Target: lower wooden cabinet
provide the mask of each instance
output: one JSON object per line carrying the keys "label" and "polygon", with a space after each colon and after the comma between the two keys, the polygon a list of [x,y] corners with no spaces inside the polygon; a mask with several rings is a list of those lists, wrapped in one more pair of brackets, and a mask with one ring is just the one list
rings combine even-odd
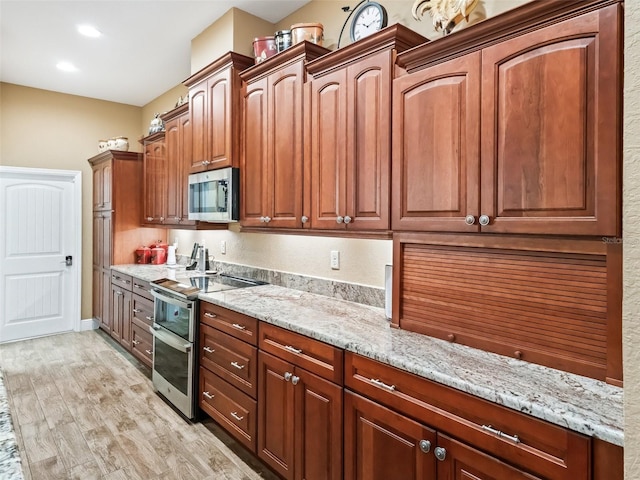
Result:
{"label": "lower wooden cabinet", "polygon": [[111,295],[112,304],[111,315],[112,324],[111,327],[111,336],[118,341],[129,350],[131,349],[131,300],[132,296],[131,291],[127,290],[116,284],[112,280]]}
{"label": "lower wooden cabinet", "polygon": [[278,473],[286,479],[320,480],[325,479],[338,480],[342,478],[342,387],[270,354],[260,351],[258,359],[259,364],[258,377],[259,381],[258,442],[258,456]]}

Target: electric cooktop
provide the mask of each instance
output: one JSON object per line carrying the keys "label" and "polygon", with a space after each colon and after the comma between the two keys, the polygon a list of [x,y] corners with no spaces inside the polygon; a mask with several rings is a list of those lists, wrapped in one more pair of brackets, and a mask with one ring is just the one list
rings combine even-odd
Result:
{"label": "electric cooktop", "polygon": [[226,274],[215,274],[213,275],[204,275],[177,277],[175,280],[166,278],[151,282],[152,286],[165,290],[177,295],[192,299],[197,298],[198,293],[211,293],[240,288],[262,285],[266,284],[266,282],[234,276]]}

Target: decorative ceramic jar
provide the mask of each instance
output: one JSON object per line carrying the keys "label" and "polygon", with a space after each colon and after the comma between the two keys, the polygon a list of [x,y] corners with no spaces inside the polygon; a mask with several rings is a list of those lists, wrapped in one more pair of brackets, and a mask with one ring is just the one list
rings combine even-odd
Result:
{"label": "decorative ceramic jar", "polygon": [[98,145],[98,152],[101,153],[107,150],[108,148],[108,144],[107,140],[99,140]]}
{"label": "decorative ceramic jar", "polygon": [[276,32],[275,31],[275,36],[276,48],[278,53],[284,51],[292,45],[292,37],[291,30],[281,30]]}
{"label": "decorative ceramic jar", "polygon": [[323,24],[319,23],[299,23],[291,26],[292,41],[293,45],[299,43],[305,40],[322,46],[323,42]]}
{"label": "decorative ceramic jar", "polygon": [[164,125],[159,113],[156,113],[154,119],[151,121],[149,129],[149,134],[153,134],[164,130]]}
{"label": "decorative ceramic jar", "polygon": [[119,136],[121,137],[115,137],[115,149],[117,150],[124,151],[128,151],[129,147],[128,137]]}
{"label": "decorative ceramic jar", "polygon": [[107,149],[112,150],[116,150],[116,142],[115,138],[110,138],[107,142]]}
{"label": "decorative ceramic jar", "polygon": [[253,46],[255,61],[255,63],[259,63],[276,54],[277,52],[274,36],[266,36],[262,37],[256,37],[253,42]]}

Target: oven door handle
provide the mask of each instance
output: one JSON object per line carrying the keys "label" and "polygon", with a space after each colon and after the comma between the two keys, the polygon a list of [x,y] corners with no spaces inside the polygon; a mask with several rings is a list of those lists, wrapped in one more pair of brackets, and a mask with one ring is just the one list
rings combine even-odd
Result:
{"label": "oven door handle", "polygon": [[169,304],[176,305],[185,308],[192,309],[192,302],[185,302],[181,300],[174,297],[169,297],[164,295],[160,293],[156,290],[151,290],[151,294],[156,298]]}
{"label": "oven door handle", "polygon": [[188,353],[192,347],[191,343],[183,343],[175,339],[174,336],[165,332],[161,329],[153,329],[152,332],[155,337],[159,340],[173,348],[184,353]]}

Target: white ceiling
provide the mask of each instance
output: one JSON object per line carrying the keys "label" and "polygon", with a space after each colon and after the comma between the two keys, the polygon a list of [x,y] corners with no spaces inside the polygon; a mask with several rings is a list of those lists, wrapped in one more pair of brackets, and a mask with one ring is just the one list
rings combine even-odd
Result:
{"label": "white ceiling", "polygon": [[[42,89],[141,106],[174,87],[190,75],[190,41],[234,6],[274,24],[311,0],[202,0],[198,1],[160,0],[99,1],[89,0],[64,1],[50,0],[0,0],[0,81]],[[87,38],[77,32],[78,24],[91,24],[104,34],[99,38]],[[78,67],[78,71],[70,73],[57,70],[56,63],[66,60]]]}

